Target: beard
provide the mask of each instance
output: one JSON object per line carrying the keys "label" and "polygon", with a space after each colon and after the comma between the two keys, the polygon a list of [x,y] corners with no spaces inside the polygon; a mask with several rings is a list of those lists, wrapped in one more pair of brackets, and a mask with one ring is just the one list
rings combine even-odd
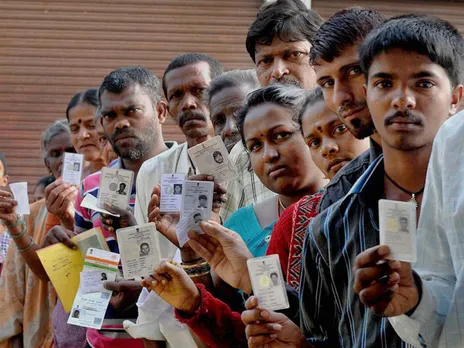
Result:
{"label": "beard", "polygon": [[[149,154],[152,147],[158,135],[155,129],[154,125],[150,124],[147,128],[141,131],[136,132],[127,128],[118,129],[113,133],[109,139],[115,153],[121,158],[132,162],[141,160]],[[115,139],[119,136],[124,134],[125,135],[131,136],[136,145],[130,146],[117,146]]]}

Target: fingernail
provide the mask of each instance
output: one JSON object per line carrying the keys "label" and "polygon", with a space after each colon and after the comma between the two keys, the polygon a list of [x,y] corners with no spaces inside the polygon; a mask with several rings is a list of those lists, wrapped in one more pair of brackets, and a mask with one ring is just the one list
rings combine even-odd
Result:
{"label": "fingernail", "polygon": [[214,176],[209,175],[208,174],[207,179],[211,181],[214,180]]}
{"label": "fingernail", "polygon": [[104,282],[103,287],[108,290],[109,290],[107,284],[105,283]]}
{"label": "fingernail", "polygon": [[273,330],[278,331],[280,331],[282,328],[283,327],[279,324],[276,324],[272,325]]}
{"label": "fingernail", "polygon": [[154,280],[150,283],[154,286],[157,286],[158,285],[158,281]]}
{"label": "fingernail", "polygon": [[75,244],[72,248],[73,250],[77,250],[78,248]]}
{"label": "fingernail", "polygon": [[386,246],[381,246],[378,250],[377,252],[379,256],[383,257],[384,256],[388,254],[389,254],[389,248]]}
{"label": "fingernail", "polygon": [[277,334],[271,334],[270,337],[272,339],[276,339],[277,338]]}
{"label": "fingernail", "polygon": [[389,275],[385,275],[383,276],[377,280],[378,283],[383,284],[387,284],[389,280],[390,276],[389,278]]}

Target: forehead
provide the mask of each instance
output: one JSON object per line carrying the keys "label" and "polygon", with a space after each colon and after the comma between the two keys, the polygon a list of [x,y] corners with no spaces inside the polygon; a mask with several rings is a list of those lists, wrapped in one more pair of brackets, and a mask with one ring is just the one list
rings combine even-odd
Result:
{"label": "forehead", "polygon": [[255,49],[256,51],[256,56],[278,55],[287,50],[301,50],[310,52],[311,45],[308,40],[300,41],[293,41],[289,42],[283,41],[276,35],[273,39],[270,45],[257,44]]}
{"label": "forehead", "polygon": [[47,149],[48,150],[58,149],[64,147],[68,147],[72,146],[71,143],[70,135],[67,133],[61,133],[57,135],[56,135],[50,139]]}
{"label": "forehead", "polygon": [[323,76],[336,76],[343,67],[357,63],[359,63],[359,52],[360,44],[356,44],[346,48],[336,57],[330,62],[320,59],[322,58],[317,59],[314,65],[314,69],[316,74],[316,78],[319,78]]}
{"label": "forehead", "polygon": [[378,73],[387,73],[393,75],[394,78],[417,78],[414,76],[418,73],[428,72],[442,79],[446,79],[449,81],[446,71],[439,65],[432,62],[428,56],[419,54],[419,53],[407,51],[400,49],[394,49],[384,52],[376,56],[373,60],[369,70],[369,78]]}
{"label": "forehead", "polygon": [[73,107],[69,112],[69,122],[72,123],[78,122],[80,120],[85,120],[94,119],[96,110],[96,107],[87,103],[79,103],[79,104]]}
{"label": "forehead", "polygon": [[223,109],[227,108],[236,107],[241,107],[244,103],[246,99],[248,93],[253,89],[247,85],[241,85],[243,86],[232,87],[228,87],[223,89],[219,92],[213,95],[210,102],[210,109],[214,112],[218,112]]}
{"label": "forehead", "polygon": [[320,101],[308,106],[305,111],[303,115],[302,122],[303,129],[305,134],[310,132],[319,128],[323,129],[328,125],[339,120],[339,117],[329,109],[324,101]]}
{"label": "forehead", "polygon": [[205,62],[199,62],[197,63],[188,65],[174,69],[170,71],[166,74],[165,81],[168,93],[172,90],[197,84],[208,86],[211,80],[209,63]]}
{"label": "forehead", "polygon": [[101,106],[102,111],[122,106],[126,106],[145,103],[151,101],[150,97],[148,96],[146,92],[139,84],[134,83],[120,93],[112,93],[106,90],[102,94],[100,98]]}
{"label": "forehead", "polygon": [[281,125],[286,125],[294,127],[292,120],[292,114],[290,110],[281,106],[271,103],[264,103],[250,109],[250,110],[246,116],[244,123],[244,136],[245,140],[255,137],[259,137],[266,134],[269,130]]}

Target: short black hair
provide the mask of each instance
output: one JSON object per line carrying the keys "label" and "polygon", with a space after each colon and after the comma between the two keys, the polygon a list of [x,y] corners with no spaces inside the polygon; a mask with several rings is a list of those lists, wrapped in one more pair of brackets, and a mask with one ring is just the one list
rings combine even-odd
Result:
{"label": "short black hair", "polygon": [[150,247],[151,246],[147,243],[145,242],[141,244],[140,247],[141,249],[142,247],[142,246],[146,245],[149,249]]}
{"label": "short black hair", "polygon": [[202,194],[202,195],[199,196],[199,199],[202,199],[207,200],[207,196]]}
{"label": "short black hair", "polygon": [[113,71],[105,77],[98,91],[98,97],[99,105],[101,102],[101,97],[104,91],[107,91],[111,93],[119,94],[128,88],[135,84],[137,84],[144,89],[147,94],[151,99],[153,104],[154,105],[161,100],[161,87],[158,79],[153,72],[146,68],[139,66],[132,66],[130,67],[122,67]]}
{"label": "short black hair", "polygon": [[7,175],[8,174],[8,170],[6,158],[4,154],[5,153],[0,152],[0,162],[2,162],[4,169],[4,175]]}
{"label": "short black hair", "polygon": [[376,11],[372,9],[357,7],[351,7],[337,12],[321,25],[320,29],[317,31],[310,54],[310,63],[314,65],[319,58],[327,62],[331,62],[341,54],[344,49],[364,40],[371,31],[385,22],[386,18]]}
{"label": "short black hair", "polygon": [[214,95],[219,94],[223,89],[234,87],[238,87],[246,85],[250,86],[254,90],[260,88],[260,84],[255,69],[238,69],[236,70],[229,71],[220,75],[213,80],[211,82],[206,94],[207,103],[209,104]]}
{"label": "short black hair", "polygon": [[96,107],[97,109],[99,104],[98,99],[98,89],[94,88],[90,88],[80,92],[74,95],[70,101],[67,107],[66,112],[66,118],[69,123],[69,113],[71,109],[80,104],[85,103]]}
{"label": "short black hair", "polygon": [[251,25],[247,34],[246,43],[246,48],[254,63],[255,61],[256,45],[270,45],[275,36],[285,42],[308,41],[312,44],[316,33],[323,21],[322,17],[312,10],[307,8],[303,1],[293,0],[277,0],[277,1],[266,3],[259,9],[256,19]]}
{"label": "short black hair", "polygon": [[244,130],[244,123],[247,115],[251,109],[265,103],[272,103],[286,108],[290,110],[292,114],[292,119],[297,126],[299,126],[299,122],[298,120],[301,108],[304,102],[306,91],[298,87],[291,85],[276,84],[263,88],[261,88],[249,94],[246,102],[242,109],[238,113],[236,118],[243,144],[245,145]]}
{"label": "short black hair", "polygon": [[208,63],[210,70],[210,76],[211,80],[222,74],[224,70],[222,64],[216,59],[206,54],[198,53],[187,53],[177,56],[170,62],[165,71],[163,75],[162,82],[162,86],[166,99],[168,98],[167,94],[166,77],[167,73],[175,69],[190,65],[196,64],[202,62]]}
{"label": "short black hair", "polygon": [[52,176],[46,176],[44,177],[43,177],[37,182],[36,187],[40,187],[41,186],[46,187],[52,183],[56,180],[56,178]]}
{"label": "short black hair", "polygon": [[426,56],[434,63],[441,66],[446,72],[450,80],[453,87],[463,82],[464,39],[457,29],[450,23],[438,17],[427,15],[420,15],[410,14],[392,18],[368,36],[362,45],[360,51],[360,60],[362,68],[367,77],[369,69],[375,57],[392,49],[400,49],[408,52],[412,52]]}
{"label": "short black hair", "polygon": [[278,277],[278,273],[276,272],[272,272],[270,275],[271,278],[273,275]]}
{"label": "short black hair", "polygon": [[300,125],[301,127],[303,116],[306,110],[309,106],[321,101],[324,101],[324,98],[322,89],[319,85],[317,87],[307,92],[306,93],[305,100],[301,108],[298,119]]}

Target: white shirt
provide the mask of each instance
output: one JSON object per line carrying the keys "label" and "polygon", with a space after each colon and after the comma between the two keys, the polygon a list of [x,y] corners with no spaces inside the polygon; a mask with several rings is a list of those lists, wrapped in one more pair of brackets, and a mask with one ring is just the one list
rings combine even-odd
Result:
{"label": "white shirt", "polygon": [[[192,175],[193,171],[188,155],[187,148],[188,150],[187,142],[177,146],[173,146],[164,152],[144,162],[137,175],[135,209],[134,214],[138,224],[143,224],[148,223],[148,207],[154,186],[161,183],[161,178],[162,174],[175,174],[173,173]],[[166,258],[173,259],[177,248],[163,236],[158,233],[161,253],[161,258]]]}
{"label": "white shirt", "polygon": [[419,306],[409,318],[404,315],[389,319],[398,334],[406,341],[417,346],[423,342],[428,347],[464,347],[464,180],[464,110],[452,117],[443,124],[436,136],[426,178],[426,183],[417,235],[418,262],[412,268],[421,276],[423,293]]}

